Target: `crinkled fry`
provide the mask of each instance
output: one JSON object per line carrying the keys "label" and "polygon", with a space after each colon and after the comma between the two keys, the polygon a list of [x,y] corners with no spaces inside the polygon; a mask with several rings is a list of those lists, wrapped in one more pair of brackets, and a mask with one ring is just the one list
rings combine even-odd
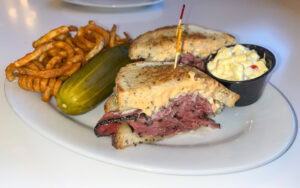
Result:
{"label": "crinkled fry", "polygon": [[72,57],[74,55],[74,51],[72,47],[67,43],[62,41],[58,41],[54,43],[55,47],[60,48],[66,51],[68,55],[68,57]]}
{"label": "crinkled fry", "polygon": [[77,63],[81,63],[83,61],[84,57],[80,54],[76,55],[70,59],[72,59],[73,64]]}
{"label": "crinkled fry", "polygon": [[89,20],[88,24],[95,25],[95,21],[93,20]]}
{"label": "crinkled fry", "polygon": [[95,41],[96,41],[93,34],[94,32],[95,31],[87,30],[85,34],[85,38],[89,41],[90,41],[91,46],[92,45],[95,45]]}
{"label": "crinkled fry", "polygon": [[42,99],[44,102],[48,102],[50,100],[51,96],[51,88],[49,87],[48,86],[44,92],[43,91]]}
{"label": "crinkled fry", "polygon": [[65,42],[71,46],[72,48],[76,48],[76,47],[73,41],[73,38],[69,37],[65,39]]}
{"label": "crinkled fry", "polygon": [[115,44],[116,46],[124,43],[124,41],[120,40],[121,41],[116,41]]}
{"label": "crinkled fry", "polygon": [[14,72],[16,69],[15,65],[16,64],[12,63],[8,65],[5,71],[6,75],[6,78],[9,79],[7,80],[11,82],[12,81],[15,79],[15,75]]}
{"label": "crinkled fry", "polygon": [[84,57],[84,53],[82,49],[78,48],[76,48],[74,49],[76,54],[81,55],[83,57]]}
{"label": "crinkled fry", "polygon": [[49,79],[45,78],[41,78],[40,87],[42,92],[44,92],[46,90],[48,83]]}
{"label": "crinkled fry", "polygon": [[32,91],[34,91],[33,82],[34,77],[32,76],[26,76],[25,79],[26,80],[25,83],[26,84],[28,89]]}
{"label": "crinkled fry", "polygon": [[104,45],[108,44],[110,36],[109,38],[109,34],[106,30],[99,26],[94,24],[90,24],[86,26],[87,29],[93,31],[102,35],[104,39]]}
{"label": "crinkled fry", "polygon": [[77,31],[78,29],[76,26],[72,25],[71,25],[67,28],[69,28],[69,31]]}
{"label": "crinkled fry", "polygon": [[18,84],[22,89],[26,89],[25,88],[23,84],[23,80],[26,75],[24,76],[21,75],[20,77],[19,75]]}
{"label": "crinkled fry", "polygon": [[110,35],[109,45],[110,47],[114,47],[115,46],[116,32],[116,25],[114,24],[111,30]]}
{"label": "crinkled fry", "polygon": [[32,70],[28,68],[17,68],[18,71],[22,74],[30,75],[42,78],[54,78],[62,75],[68,70],[71,68],[73,63],[77,63],[81,61],[82,57],[80,55],[76,55],[72,57],[67,59],[65,63],[59,68],[58,68],[47,70],[42,71]]}
{"label": "crinkled fry", "polygon": [[48,102],[50,99],[51,95],[53,91],[54,86],[56,81],[56,78],[53,78],[49,80],[49,83],[44,93],[43,92],[42,100],[46,102]]}
{"label": "crinkled fry", "polygon": [[39,92],[41,92],[40,85],[41,78],[37,77],[36,76],[33,80],[33,87],[34,91]]}
{"label": "crinkled fry", "polygon": [[102,50],[105,44],[103,36],[101,36],[101,35],[97,33],[93,33],[96,39],[96,45],[91,51],[87,53],[85,57],[85,61],[87,61],[91,59],[93,57],[100,51],[101,51],[101,48]]}
{"label": "crinkled fry", "polygon": [[130,40],[131,40],[131,38],[128,33],[124,32],[123,32],[127,40],[126,42]]}
{"label": "crinkled fry", "polygon": [[77,63],[73,64],[71,68],[62,75],[69,76],[70,76],[74,73],[80,69],[81,64],[80,63]]}
{"label": "crinkled fry", "polygon": [[87,30],[87,26],[84,27],[81,27],[78,31],[75,37],[75,39],[76,37],[79,42],[80,40],[80,43],[85,45],[85,47],[89,49],[89,50],[93,48],[95,45],[95,43],[90,41],[89,40],[85,38],[87,34],[88,35],[91,33]]}
{"label": "crinkled fry", "polygon": [[60,56],[64,58],[68,56],[67,52],[61,49],[57,48],[52,48],[54,49],[51,49],[47,52],[49,56],[53,56],[52,57],[56,56]]}
{"label": "crinkled fry", "polygon": [[45,68],[43,64],[38,61],[33,61],[32,63],[36,65],[37,66],[39,70],[45,70]]}
{"label": "crinkled fry", "polygon": [[55,43],[54,42],[50,42],[38,47],[32,52],[27,54],[22,58],[14,62],[14,63],[16,67],[20,67],[28,63],[33,60],[37,59],[42,53],[47,51],[52,48],[53,48]]}
{"label": "crinkled fry", "polygon": [[[57,81],[57,79],[55,78],[51,78],[50,80],[49,78],[48,84],[44,92],[43,91],[42,99],[44,102],[48,102],[50,100],[51,96],[53,93],[54,88]],[[60,86],[61,85],[57,86],[60,87]]]}
{"label": "crinkled fry", "polygon": [[24,66],[30,69],[39,71],[40,70],[38,66],[32,62],[27,64]]}
{"label": "crinkled fry", "polygon": [[84,57],[85,57],[85,55],[82,49],[78,48],[76,48],[74,49],[77,55],[81,56],[82,60],[81,59],[82,63],[82,64],[86,64],[87,62]]}
{"label": "crinkled fry", "polygon": [[49,79],[36,77],[32,76],[25,75],[21,75],[20,74],[18,83],[20,87],[26,90],[28,90],[36,92],[44,92],[43,96],[43,100],[47,102],[48,101],[50,100],[51,95],[57,96],[56,95],[61,85],[64,80],[64,78],[57,78],[59,79],[53,78]]}
{"label": "crinkled fry", "polygon": [[89,51],[90,49],[86,47],[84,43],[79,40],[78,37],[75,37],[74,40],[75,44],[80,48],[85,51]]}
{"label": "crinkled fry", "polygon": [[62,57],[60,56],[55,56],[51,58],[46,65],[46,69],[48,70],[52,69],[55,65],[56,64],[62,61]]}
{"label": "crinkled fry", "polygon": [[59,27],[50,31],[50,32],[44,35],[39,39],[33,42],[33,47],[36,48],[41,45],[48,42],[49,41],[58,36],[61,34],[69,32],[69,28],[66,26],[62,26],[60,27]]}
{"label": "crinkled fry", "polygon": [[43,62],[47,57],[48,56],[47,52],[43,52],[39,57],[38,60],[39,62]]}
{"label": "crinkled fry", "polygon": [[54,40],[59,41],[65,41],[66,39],[67,38],[71,36],[71,35],[68,31],[67,33],[63,33],[55,37]]}
{"label": "crinkled fry", "polygon": [[26,90],[27,90],[27,85],[25,85],[24,78],[27,76],[25,75],[20,77],[19,78],[18,83],[20,87]]}
{"label": "crinkled fry", "polygon": [[24,75],[24,77],[22,81],[22,84],[25,86],[23,87],[27,89],[25,90],[34,91],[33,86],[33,81],[34,77],[26,75]]}
{"label": "crinkled fry", "polygon": [[54,83],[54,87],[52,91],[52,95],[55,96],[56,96],[63,81],[64,80],[58,79],[57,78],[55,85]]}
{"label": "crinkled fry", "polygon": [[56,81],[56,78],[51,78],[49,81],[48,87],[52,89],[51,90],[53,89]]}
{"label": "crinkled fry", "polygon": [[130,40],[126,39],[121,39],[116,41],[121,44],[122,43],[128,42]]}
{"label": "crinkled fry", "polygon": [[54,78],[61,75],[72,67],[72,64],[66,63],[66,64],[59,68],[47,70],[41,71],[34,70],[27,68],[17,68],[18,71],[22,74],[30,75],[35,76],[42,78]]}
{"label": "crinkled fry", "polygon": [[[125,32],[124,34],[126,38],[122,39],[116,34],[116,25],[113,25],[111,31],[107,31],[101,27],[95,24],[96,23],[91,19],[87,25],[78,29],[78,28],[72,25],[68,26],[62,26],[52,30],[48,33],[44,35],[37,40],[33,42],[34,51],[25,55],[24,57],[8,65],[5,71],[8,81],[14,81],[15,77],[19,77],[18,83],[20,87],[26,90],[43,93],[42,100],[46,102],[50,100],[52,95],[55,96],[64,81],[75,72],[79,70],[81,66],[85,64],[100,51],[104,48],[111,47],[129,41],[130,39],[129,35]],[[70,33],[77,30],[74,38]]]}

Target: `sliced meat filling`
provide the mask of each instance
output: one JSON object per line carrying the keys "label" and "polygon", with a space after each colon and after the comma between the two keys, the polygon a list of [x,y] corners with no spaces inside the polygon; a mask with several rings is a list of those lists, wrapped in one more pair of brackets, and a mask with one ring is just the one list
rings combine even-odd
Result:
{"label": "sliced meat filling", "polygon": [[[196,68],[204,72],[205,72],[205,68],[204,59],[202,59],[199,57],[195,56],[191,53],[184,53],[180,55],[179,64],[181,64],[191,66]],[[146,60],[142,58],[137,60],[135,61],[144,61]],[[168,60],[170,61],[174,61],[174,59],[172,60]]]}
{"label": "sliced meat filling", "polygon": [[181,54],[181,57],[179,63],[182,64],[191,66],[196,68],[204,72],[205,72],[205,67],[204,60],[199,57],[194,56],[192,53],[184,53],[186,54]]}
{"label": "sliced meat filling", "polygon": [[97,124],[95,128],[95,134],[98,136],[110,135],[117,132],[120,126],[120,121],[126,121],[132,128],[134,132],[138,133],[141,137],[146,136],[166,136],[173,135],[179,132],[184,132],[197,129],[202,126],[206,126],[213,128],[220,128],[219,124],[217,124],[212,120],[207,117],[213,113],[211,106],[207,100],[198,95],[189,94],[189,95],[180,96],[177,98],[170,100],[168,107],[163,107],[158,110],[158,112],[154,113],[150,117],[143,113],[139,110],[134,111],[130,113],[124,114],[118,111],[105,114]]}

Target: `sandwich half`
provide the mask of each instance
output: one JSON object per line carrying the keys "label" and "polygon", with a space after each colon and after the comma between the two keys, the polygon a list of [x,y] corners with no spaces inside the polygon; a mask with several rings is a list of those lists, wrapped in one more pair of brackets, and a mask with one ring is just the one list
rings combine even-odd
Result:
{"label": "sandwich half", "polygon": [[112,136],[112,142],[115,147],[122,149],[128,146],[143,143],[150,143],[181,133],[197,129],[203,127],[219,128],[221,126],[209,118],[220,112],[224,106],[233,107],[235,103],[239,98],[239,95],[231,91],[201,71],[193,67],[179,65],[175,70],[173,67],[173,62],[136,62],[123,67],[118,74],[116,80],[116,86],[113,94],[107,101],[105,105],[105,113],[96,126],[94,130],[97,136]]}
{"label": "sandwich half", "polygon": [[[220,48],[229,45],[235,44],[236,38],[229,34],[212,30],[207,29],[200,26],[187,24],[183,24],[182,28],[181,57],[179,63],[188,65],[193,66],[201,70],[204,70],[204,65],[203,60],[209,55],[215,52]],[[129,57],[133,60],[158,61],[164,62],[169,61],[174,61],[176,52],[177,40],[176,32],[177,30],[177,26],[168,26],[166,27],[158,28],[158,29],[144,33],[132,41],[129,51]]]}

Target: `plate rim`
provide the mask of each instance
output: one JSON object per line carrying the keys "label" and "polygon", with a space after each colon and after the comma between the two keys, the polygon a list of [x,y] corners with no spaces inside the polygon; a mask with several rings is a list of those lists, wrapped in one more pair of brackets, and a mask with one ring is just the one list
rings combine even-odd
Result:
{"label": "plate rim", "polygon": [[[289,139],[277,154],[263,160],[255,165],[245,165],[241,167],[230,168],[229,170],[209,170],[212,172],[201,172],[201,170],[187,170],[177,171],[172,169],[158,168],[154,168],[136,163],[129,163],[125,161],[121,161],[116,159],[109,159],[105,156],[99,156],[90,152],[86,152],[79,147],[74,146],[74,144],[69,143],[65,140],[61,139],[54,139],[57,138],[53,135],[47,134],[45,130],[39,129],[35,126],[31,125],[22,115],[18,113],[9,101],[6,90],[6,85],[8,82],[5,78],[3,85],[3,90],[5,98],[7,102],[10,107],[14,112],[24,123],[26,125],[43,137],[56,144],[72,152],[80,155],[97,161],[103,163],[109,164],[115,166],[121,167],[127,169],[134,170],[156,174],[172,175],[195,176],[201,176],[216,175],[237,173],[254,169],[268,164],[279,158],[289,150],[293,144],[298,133],[298,120],[294,109],[291,103],[288,99],[276,86],[269,82],[267,84],[276,91],[277,91],[287,104],[292,118],[292,135],[289,136]],[[80,126],[85,129],[89,129],[91,128],[84,126]]]}
{"label": "plate rim", "polygon": [[64,2],[69,3],[75,5],[90,7],[105,8],[117,9],[118,8],[129,8],[140,7],[154,5],[158,4],[162,2],[164,1],[162,0],[154,0],[147,2],[138,3],[126,5],[114,5],[116,4],[110,5],[97,4],[86,2],[77,1],[71,0],[64,0]]}

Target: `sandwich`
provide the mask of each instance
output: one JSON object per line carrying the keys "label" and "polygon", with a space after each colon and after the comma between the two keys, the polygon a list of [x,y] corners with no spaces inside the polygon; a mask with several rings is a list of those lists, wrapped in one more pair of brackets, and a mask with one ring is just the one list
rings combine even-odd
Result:
{"label": "sandwich", "polygon": [[220,128],[220,125],[210,118],[221,112],[224,106],[233,107],[235,103],[239,98],[239,95],[231,91],[195,67],[179,64],[175,70],[172,62],[149,62],[141,61],[133,63],[127,65],[120,70],[116,78],[115,83],[114,94],[105,102],[105,113],[96,126],[94,130],[97,136],[112,136],[112,143],[115,148],[122,149],[128,146],[135,145],[142,143],[152,143],[179,134],[199,129],[201,127]]}
{"label": "sandwich", "polygon": [[[192,66],[204,71],[204,64],[203,60],[209,55],[216,52],[220,48],[229,45],[235,44],[235,37],[229,34],[212,30],[207,29],[200,26],[187,24],[183,24],[182,27],[181,53],[179,63]],[[133,60],[139,60],[152,62],[155,61],[161,62],[174,61],[176,52],[177,40],[176,32],[177,30],[177,26],[167,26],[151,31],[145,33],[136,38],[131,44],[129,51],[129,57]]]}

